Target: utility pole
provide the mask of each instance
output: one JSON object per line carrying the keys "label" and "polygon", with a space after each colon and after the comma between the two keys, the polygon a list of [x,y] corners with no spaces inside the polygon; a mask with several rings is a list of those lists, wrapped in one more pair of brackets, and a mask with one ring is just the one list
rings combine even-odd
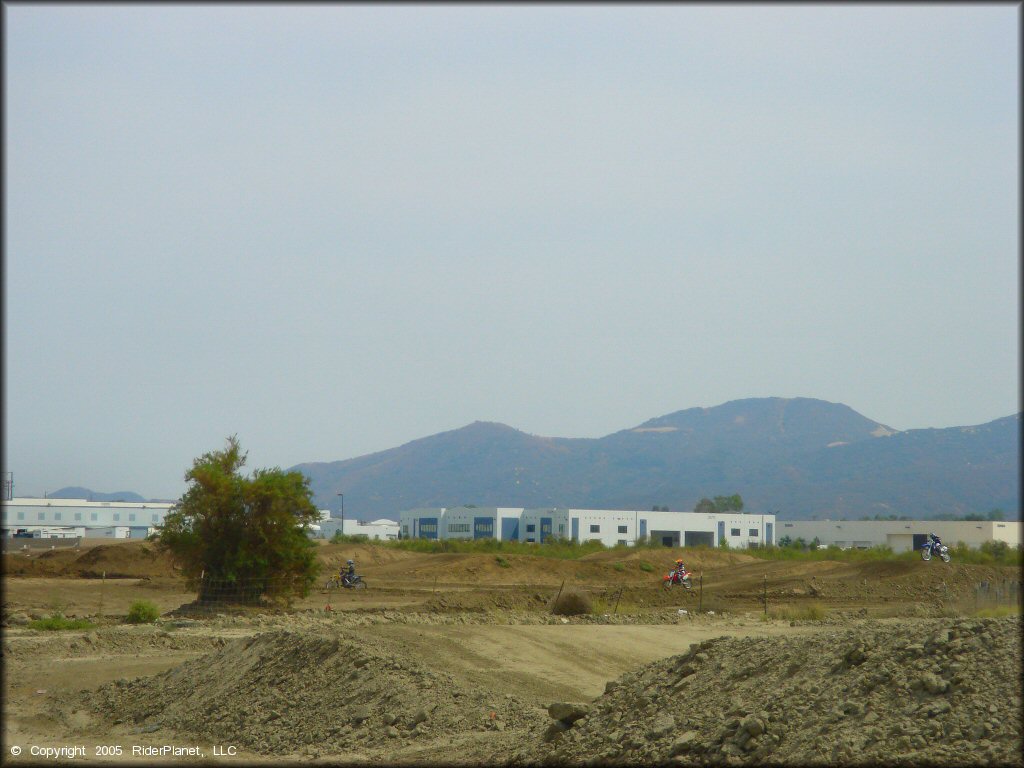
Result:
{"label": "utility pole", "polygon": [[341,493],[336,494],[340,497],[341,501],[341,531],[342,535],[345,535],[344,526],[345,515],[344,514],[344,495],[345,494]]}

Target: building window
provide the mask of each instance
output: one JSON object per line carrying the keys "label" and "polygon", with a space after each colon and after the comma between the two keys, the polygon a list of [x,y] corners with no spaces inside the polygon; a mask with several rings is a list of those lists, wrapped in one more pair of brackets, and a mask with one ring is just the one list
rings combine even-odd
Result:
{"label": "building window", "polygon": [[90,518],[93,523],[94,522],[98,521],[98,513],[93,511],[90,515]]}
{"label": "building window", "polygon": [[627,533],[627,526],[625,525],[619,525],[617,529],[618,534],[623,534]]}
{"label": "building window", "polygon": [[527,524],[526,529],[527,533],[531,533],[535,532],[535,524]]}
{"label": "building window", "polygon": [[468,523],[450,523],[448,526],[448,533],[456,533],[469,532],[470,528]]}
{"label": "building window", "polygon": [[788,527],[793,527],[793,524],[791,523],[784,523],[784,527],[790,528]]}
{"label": "building window", "polygon": [[[493,536],[493,522],[491,521],[476,523],[475,526],[475,534],[482,536]],[[466,528],[468,531],[468,524],[466,524]]]}
{"label": "building window", "polygon": [[129,521],[135,521],[136,519],[136,513],[130,511],[129,516]]}
{"label": "building window", "polygon": [[20,521],[24,521],[25,517],[25,513],[23,511],[19,511],[17,514],[17,519]]}
{"label": "building window", "polygon": [[56,512],[55,511],[54,516],[55,521],[60,521],[62,518],[62,513],[60,512]]}
{"label": "building window", "polygon": [[430,524],[420,524],[420,533],[436,533],[437,529],[437,525],[432,523]]}
{"label": "building window", "polygon": [[757,537],[758,535],[758,529],[756,528],[753,528],[749,529],[749,536],[752,537]]}
{"label": "building window", "polygon": [[739,528],[732,528],[731,531],[731,536],[736,537],[740,537],[741,533]]}
{"label": "building window", "polygon": [[526,541],[529,543],[535,543],[535,538],[533,537],[527,537]]}
{"label": "building window", "polygon": [[74,515],[74,520],[77,521],[81,521],[82,519],[82,513],[80,512],[75,512]]}
{"label": "building window", "polygon": [[628,541],[621,539],[616,542],[620,546],[626,546]]}
{"label": "building window", "polygon": [[152,516],[152,522],[156,523],[157,522],[159,521],[159,517],[158,513],[153,513]]}
{"label": "building window", "polygon": [[565,525],[561,523],[560,523],[558,527],[559,533],[560,535],[564,535]]}
{"label": "building window", "polygon": [[120,513],[118,512],[114,512],[113,515],[113,521],[118,522],[120,521]]}
{"label": "building window", "polygon": [[45,512],[39,512],[38,515],[38,520],[43,521],[45,521],[46,517],[45,516]]}
{"label": "building window", "polygon": [[600,525],[598,524],[591,524],[590,527],[590,532],[593,533],[600,533]]}

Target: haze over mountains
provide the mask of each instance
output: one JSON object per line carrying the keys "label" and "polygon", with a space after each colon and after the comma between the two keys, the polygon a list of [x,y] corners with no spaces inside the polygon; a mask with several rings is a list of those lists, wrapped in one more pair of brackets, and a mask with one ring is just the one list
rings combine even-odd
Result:
{"label": "haze over mountains", "polygon": [[[712,408],[693,408],[672,413],[594,440],[534,436],[500,423],[480,422],[413,441],[395,448],[346,460],[293,465],[308,476],[318,507],[340,514],[339,493],[344,493],[345,515],[351,519],[396,518],[399,511],[412,508],[456,505],[648,509],[656,505],[689,512],[701,497],[741,494],[748,512],[772,512],[785,519],[838,518],[896,514],[919,518],[1003,509],[1006,519],[1020,519],[1020,413],[977,426],[897,431],[861,415],[845,405],[807,398],[761,398],[732,401]],[[133,492],[102,494],[73,487],[48,495],[106,500],[143,500]]]}
{"label": "haze over mountains", "polygon": [[295,465],[310,478],[317,505],[339,513],[338,493],[344,493],[346,518],[394,517],[402,509],[455,505],[648,509],[656,505],[689,512],[700,498],[740,493],[749,512],[773,512],[785,519],[830,518],[897,514],[918,518],[1002,509],[1007,519],[1020,519],[1020,413],[977,426],[897,431],[861,415],[844,405],[808,398],[761,398],[732,401],[713,408],[694,408],[672,413],[594,440],[532,436],[502,424],[483,422],[416,440],[396,448],[343,461]]}

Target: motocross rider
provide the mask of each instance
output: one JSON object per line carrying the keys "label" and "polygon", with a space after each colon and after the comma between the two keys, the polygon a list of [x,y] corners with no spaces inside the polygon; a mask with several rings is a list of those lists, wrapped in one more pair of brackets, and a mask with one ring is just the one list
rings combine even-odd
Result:
{"label": "motocross rider", "polygon": [[680,558],[675,561],[675,568],[673,571],[674,576],[678,576],[678,582],[682,583],[684,572],[685,574],[686,569],[682,559]]}
{"label": "motocross rider", "polygon": [[942,544],[940,539],[937,535],[933,533],[928,533],[928,543],[931,547],[931,550],[936,553],[940,551]]}
{"label": "motocross rider", "polygon": [[351,582],[355,574],[355,564],[353,560],[349,559],[346,563],[347,568],[340,572],[342,583],[347,584]]}

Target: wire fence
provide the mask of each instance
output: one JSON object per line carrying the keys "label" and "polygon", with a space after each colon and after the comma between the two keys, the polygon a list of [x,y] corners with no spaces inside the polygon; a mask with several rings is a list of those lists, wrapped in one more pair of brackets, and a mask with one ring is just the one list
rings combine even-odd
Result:
{"label": "wire fence", "polygon": [[236,609],[288,609],[294,607],[294,602],[322,590],[327,577],[319,577],[313,581],[297,576],[266,577],[233,579],[210,576],[205,573],[188,585],[196,594],[195,600],[180,607],[173,613],[216,613]]}
{"label": "wire fence", "polygon": [[1017,580],[1004,579],[996,581],[982,581],[975,584],[974,591],[974,606],[976,610],[1003,607],[1016,607],[1020,609],[1022,605],[1022,595],[1021,582]]}

